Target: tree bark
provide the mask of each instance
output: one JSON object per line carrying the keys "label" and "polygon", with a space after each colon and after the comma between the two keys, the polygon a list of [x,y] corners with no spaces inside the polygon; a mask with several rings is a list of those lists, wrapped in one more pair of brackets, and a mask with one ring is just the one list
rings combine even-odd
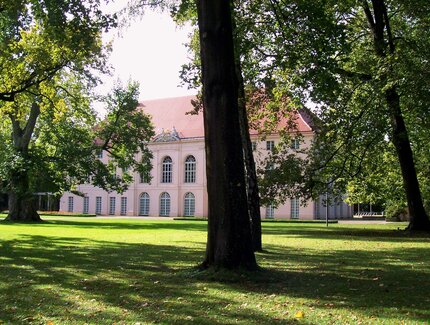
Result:
{"label": "tree bark", "polygon": [[35,201],[32,193],[28,191],[29,186],[28,175],[28,171],[16,173],[12,177],[10,187],[11,185],[11,190],[9,192],[9,201],[8,199],[9,210],[7,218],[4,220],[9,221],[37,222],[42,221],[37,211]]}
{"label": "tree bark", "polygon": [[202,69],[204,116],[208,202],[208,236],[205,261],[201,264],[203,268],[210,268],[245,269],[252,270],[257,268],[253,248],[250,221],[248,213],[243,154],[238,112],[238,85],[235,68],[230,2],[226,0],[213,1],[209,0],[198,0],[197,3],[200,38]]}
{"label": "tree bark", "polygon": [[11,173],[9,183],[9,199],[8,203],[9,212],[6,221],[42,221],[37,211],[32,192],[31,192],[29,184],[29,170],[25,163],[28,163],[30,159],[29,152],[29,145],[38,117],[40,114],[40,108],[37,103],[33,103],[26,125],[22,130],[20,123],[13,115],[10,116],[12,124],[12,138],[15,152],[23,159],[25,166],[20,166],[18,170],[13,170]]}
{"label": "tree bark", "polygon": [[260,212],[260,200],[255,163],[253,155],[251,138],[250,137],[249,126],[246,108],[246,100],[244,88],[244,83],[241,70],[240,61],[236,55],[236,71],[239,85],[238,90],[238,95],[239,99],[238,103],[239,121],[242,141],[246,175],[246,184],[248,208],[251,224],[251,229],[254,251],[262,251],[261,213]]}

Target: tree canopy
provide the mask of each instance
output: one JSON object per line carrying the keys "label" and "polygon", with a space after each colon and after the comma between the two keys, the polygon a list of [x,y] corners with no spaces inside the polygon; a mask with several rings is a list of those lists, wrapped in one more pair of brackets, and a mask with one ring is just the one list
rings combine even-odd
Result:
{"label": "tree canopy", "polygon": [[[99,1],[42,1],[24,0],[5,2],[0,9],[1,40],[0,49],[0,114],[2,118],[1,133],[3,154],[0,159],[0,175],[2,188],[9,192],[9,220],[40,220],[32,204],[32,193],[42,178],[57,192],[70,189],[77,183],[89,182],[108,190],[122,191],[131,180],[127,168],[148,172],[150,155],[145,146],[153,134],[150,118],[136,111],[138,91],[136,83],[131,83],[124,89],[117,87],[105,99],[108,116],[102,121],[98,120],[97,113],[91,104],[94,98],[92,90],[98,81],[95,72],[107,73],[106,60],[107,50],[101,43],[101,30],[116,26],[115,17],[105,15],[100,11]],[[98,160],[96,155],[99,150],[106,150],[110,156],[109,164],[105,165]],[[142,160],[137,162],[134,158],[138,151],[142,151]],[[118,167],[124,169],[123,177],[116,177]]]}
{"label": "tree canopy", "polygon": [[[316,117],[317,137],[302,170],[300,181],[308,184],[303,188],[307,195],[314,197],[330,189],[342,194],[350,181],[378,179],[379,184],[385,183],[393,194],[397,191],[397,180],[390,186],[385,180],[383,171],[387,166],[380,157],[396,157],[397,164],[389,164],[393,175],[402,175],[405,200],[408,204],[411,216],[411,228],[428,229],[430,224],[420,201],[420,191],[415,173],[421,180],[423,190],[428,187],[424,176],[427,172],[421,161],[427,161],[421,153],[429,150],[418,146],[424,138],[429,111],[429,77],[428,73],[429,27],[430,10],[424,1],[375,0],[369,1],[322,1],[316,6],[314,2],[305,0],[293,1],[268,0],[264,1],[237,1],[236,12],[239,31],[243,40],[241,49],[245,79],[259,87],[267,87],[275,97],[286,96],[291,99],[292,108],[310,105]],[[278,196],[288,194],[278,185]],[[280,148],[279,153],[286,152]]]}

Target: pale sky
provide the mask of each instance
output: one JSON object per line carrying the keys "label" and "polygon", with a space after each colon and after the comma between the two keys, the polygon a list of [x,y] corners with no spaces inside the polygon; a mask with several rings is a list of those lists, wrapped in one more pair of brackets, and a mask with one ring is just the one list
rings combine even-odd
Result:
{"label": "pale sky", "polygon": [[113,77],[103,77],[104,85],[100,88],[101,92],[110,90],[115,80],[120,79],[124,85],[130,79],[140,82],[140,99],[149,99],[182,96],[195,94],[196,90],[188,90],[186,86],[179,87],[180,83],[179,74],[182,64],[187,62],[187,52],[184,45],[192,28],[188,27],[177,27],[168,13],[159,13],[148,10],[141,19],[132,22],[130,27],[122,29],[120,37],[116,31],[103,36],[105,41],[114,39],[113,50],[110,57],[110,64],[115,68]]}

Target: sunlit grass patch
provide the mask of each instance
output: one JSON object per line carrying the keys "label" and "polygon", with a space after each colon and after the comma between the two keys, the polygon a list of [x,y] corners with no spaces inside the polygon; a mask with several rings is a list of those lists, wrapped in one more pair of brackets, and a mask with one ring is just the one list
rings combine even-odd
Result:
{"label": "sunlit grass patch", "polygon": [[430,238],[423,236],[412,236],[397,230],[398,225],[350,225],[334,224],[326,228],[324,224],[263,223],[264,252],[256,254],[262,270],[256,273],[208,272],[199,274],[194,267],[203,260],[206,237],[206,223],[189,221],[153,221],[138,219],[108,219],[60,217],[52,218],[41,224],[22,224],[0,223],[0,320],[6,323],[103,324],[161,324],[288,324],[293,323],[316,324],[394,324],[403,322],[409,324],[427,324],[430,320],[430,283]]}

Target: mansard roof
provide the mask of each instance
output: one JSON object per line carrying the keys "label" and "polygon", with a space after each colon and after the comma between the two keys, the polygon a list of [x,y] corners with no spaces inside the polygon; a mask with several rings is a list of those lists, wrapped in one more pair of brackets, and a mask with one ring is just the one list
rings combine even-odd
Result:
{"label": "mansard roof", "polygon": [[[183,138],[189,138],[204,137],[204,132],[203,113],[195,114],[188,114],[194,110],[191,101],[197,98],[194,96],[186,96],[182,97],[169,98],[150,100],[146,100],[139,103],[138,108],[151,116],[155,129],[156,136],[153,141],[165,142],[163,141],[176,141]],[[304,111],[300,111],[294,121],[297,125],[297,132],[310,132],[313,130],[310,116]],[[251,131],[251,134],[256,134],[256,131]],[[280,120],[280,125],[284,124]]]}

